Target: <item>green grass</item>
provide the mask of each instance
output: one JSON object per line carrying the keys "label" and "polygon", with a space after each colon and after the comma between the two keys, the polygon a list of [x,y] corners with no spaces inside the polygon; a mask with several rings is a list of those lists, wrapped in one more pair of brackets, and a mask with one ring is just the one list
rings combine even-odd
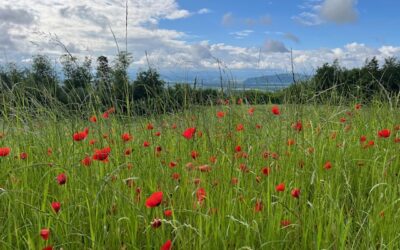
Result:
{"label": "green grass", "polygon": [[[105,121],[98,112],[98,123],[91,123],[85,118],[56,118],[55,113],[35,116],[18,112],[3,119],[1,126],[4,136],[0,141],[0,147],[11,147],[10,155],[0,158],[0,249],[41,249],[50,244],[56,249],[159,249],[168,239],[172,240],[172,249],[400,249],[400,220],[399,143],[394,142],[398,132],[393,128],[400,122],[398,110],[390,111],[385,105],[366,107],[354,111],[354,107],[332,106],[280,106],[281,115],[275,116],[270,112],[271,106],[257,106],[252,116],[247,113],[248,105],[199,108],[173,115],[165,115],[152,118],[123,118],[114,113]],[[92,156],[95,148],[102,148],[106,146],[112,147],[108,163],[93,161],[90,167],[82,166],[81,161],[86,155]],[[163,204],[154,208],[146,208],[145,201],[154,191],[164,191]],[[187,127],[195,127],[203,133],[188,141],[181,134]],[[84,141],[73,142],[72,134],[89,127],[89,135]],[[196,192],[201,186],[206,192],[206,200],[198,205]],[[367,141],[374,140],[375,146],[365,148],[359,141],[361,135],[367,135]],[[57,185],[56,176],[63,171],[68,177],[66,185]],[[390,138],[378,138],[377,132],[385,127],[392,131]],[[40,238],[40,229],[48,227],[51,232],[48,242]],[[61,201],[61,210],[56,214],[50,206],[53,201]],[[292,123],[302,120],[303,130],[299,133],[292,128]],[[121,135],[126,132],[134,136],[132,141],[122,142]],[[262,157],[266,151],[278,153],[279,159]],[[156,229],[150,225],[154,218],[162,219],[162,225]],[[248,157],[240,157],[234,150],[239,144]],[[290,191],[295,187],[301,190],[299,199],[293,198]],[[212,167],[210,172],[200,172],[197,167],[206,164]],[[286,187],[285,192],[277,192],[274,187],[283,182]],[[262,201],[263,209],[257,213],[254,208],[257,201]],[[271,169],[269,176],[263,175],[261,169],[267,166]],[[200,155],[196,160],[191,158],[191,150],[196,150]],[[221,120],[215,116],[217,111],[227,112]],[[180,182],[171,178],[172,173],[180,173]],[[166,217],[163,212],[168,209],[173,211],[173,217]],[[25,160],[18,159],[22,151],[29,155]],[[333,164],[328,171],[323,167],[328,160]],[[249,172],[240,171],[239,164],[245,164]],[[126,148],[132,148],[132,154],[128,156],[123,154]],[[237,124],[244,124],[244,131],[236,131]],[[287,146],[287,139],[294,139],[295,145]],[[177,166],[171,169],[168,165],[172,161],[178,162]],[[155,146],[162,146],[161,154],[155,152]],[[289,219],[290,225],[283,227],[281,222]],[[150,147],[143,147],[143,141],[150,141]],[[148,123],[155,125],[153,130],[146,129]],[[237,186],[231,183],[232,178],[238,178]],[[91,139],[98,140],[94,145],[88,145]],[[212,156],[216,157],[216,163],[209,162]],[[186,165],[193,162],[193,171]],[[200,178],[200,184],[193,183],[196,178]],[[131,186],[127,185],[127,179],[132,179]],[[153,136],[158,130],[162,136]],[[339,122],[343,116],[347,122]],[[54,152],[48,155],[48,147]]]}

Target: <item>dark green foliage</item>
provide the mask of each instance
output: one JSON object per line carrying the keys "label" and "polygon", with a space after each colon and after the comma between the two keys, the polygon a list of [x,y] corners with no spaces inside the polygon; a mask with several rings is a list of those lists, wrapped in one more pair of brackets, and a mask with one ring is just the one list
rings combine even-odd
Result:
{"label": "dark green foliage", "polygon": [[63,78],[58,76],[53,65],[48,57],[41,55],[34,56],[31,68],[21,68],[11,63],[0,67],[0,93],[3,103],[11,103],[18,102],[19,106],[30,108],[62,106],[68,111],[77,111],[115,107],[119,112],[130,115],[135,114],[143,115],[168,113],[175,112],[189,108],[195,105],[214,105],[224,103],[226,99],[230,99],[233,104],[240,98],[248,104],[289,103],[303,104],[308,103],[331,103],[360,102],[367,103],[373,100],[387,100],[396,97],[400,90],[400,62],[395,58],[386,58],[381,68],[376,58],[368,59],[362,68],[347,69],[341,66],[337,60],[330,64],[326,63],[317,69],[316,73],[311,79],[299,81],[287,88],[274,92],[255,90],[238,91],[227,88],[222,91],[218,89],[199,89],[189,84],[173,84],[166,87],[158,72],[152,68],[139,72],[135,80],[130,82],[128,75],[128,69],[132,61],[132,56],[124,50],[117,55],[111,66],[106,56],[97,57],[95,71],[93,72],[91,59],[86,57],[82,62],[69,54],[61,56],[60,61],[62,66]]}
{"label": "dark green foliage", "polygon": [[136,100],[149,99],[147,98],[159,97],[163,92],[165,83],[160,78],[160,77],[159,73],[155,70],[151,68],[146,71],[139,72],[136,79],[133,84],[133,99]]}
{"label": "dark green foliage", "polygon": [[[341,67],[337,60],[332,64],[327,63],[317,69],[315,77],[305,84],[308,90],[307,98],[323,102],[329,101],[338,102],[357,100],[361,102],[369,102],[373,99],[380,99],[384,100],[397,95],[400,89],[400,62],[395,58],[387,58],[381,68],[376,57],[366,60],[364,66],[360,68],[348,69]],[[292,86],[285,91],[297,92],[292,90],[299,86]],[[304,94],[304,91],[295,93],[296,98],[304,99],[297,96],[301,93]]]}

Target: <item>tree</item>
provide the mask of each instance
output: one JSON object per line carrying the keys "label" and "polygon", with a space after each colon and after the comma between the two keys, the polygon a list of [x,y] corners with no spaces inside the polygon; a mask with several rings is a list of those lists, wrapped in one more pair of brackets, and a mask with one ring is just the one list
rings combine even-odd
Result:
{"label": "tree", "polygon": [[390,57],[385,59],[384,65],[382,67],[382,83],[386,89],[390,92],[396,92],[400,91],[400,62],[394,57]]}
{"label": "tree", "polygon": [[99,97],[102,104],[108,106],[112,105],[110,101],[111,101],[112,91],[112,73],[113,75],[112,69],[109,65],[108,58],[105,56],[99,56],[97,59],[97,64],[95,81],[94,85],[96,92],[96,93]]}
{"label": "tree", "polygon": [[133,87],[133,99],[135,100],[148,99],[154,98],[160,96],[160,95],[163,91],[165,83],[164,81],[160,79],[160,77],[159,73],[155,70],[151,68],[150,68],[146,71],[142,71],[137,74],[137,78],[134,82]]}
{"label": "tree", "polygon": [[31,74],[31,77],[35,86],[40,90],[46,89],[49,91],[55,91],[57,86],[57,82],[58,82],[56,73],[48,57],[43,55],[37,55],[33,57],[33,58]]}
{"label": "tree", "polygon": [[132,61],[132,57],[129,53],[125,51],[120,51],[122,52],[119,52],[116,59],[114,63],[113,72],[113,83],[114,97],[115,97],[117,101],[125,101],[127,106],[129,106],[129,85],[128,68]]}
{"label": "tree", "polygon": [[64,88],[65,92],[71,100],[68,102],[76,103],[80,103],[84,100],[87,95],[89,86],[90,86],[92,81],[91,64],[91,59],[86,56],[82,64],[79,64],[78,59],[69,55],[63,55],[61,58],[61,63],[63,67],[64,77],[65,77],[64,82]]}

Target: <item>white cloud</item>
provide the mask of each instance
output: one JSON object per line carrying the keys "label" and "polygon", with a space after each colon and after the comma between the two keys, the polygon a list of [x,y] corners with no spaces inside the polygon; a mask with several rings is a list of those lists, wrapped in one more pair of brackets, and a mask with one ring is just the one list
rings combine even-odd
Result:
{"label": "white cloud", "polygon": [[273,40],[270,39],[265,42],[264,47],[265,51],[268,52],[274,53],[276,52],[280,53],[289,52],[289,51],[281,41]]}
{"label": "white cloud", "polygon": [[[260,50],[260,47],[246,47],[234,46],[222,43],[214,44],[205,41],[197,45],[182,44],[174,53],[178,54],[178,57],[171,56],[171,54],[164,51],[158,51],[149,55],[149,59],[161,68],[170,66],[196,70],[202,69],[207,70],[214,70],[219,68],[215,58],[220,59],[228,68],[233,70],[256,69],[260,69],[282,71],[290,71],[291,63],[290,55],[285,46],[278,41],[268,40],[264,48]],[[314,70],[319,66],[326,62],[330,63],[337,59],[344,66],[350,68],[362,66],[367,58],[371,58],[375,56],[381,63],[386,58],[390,56],[400,56],[400,47],[387,46],[383,46],[379,48],[372,48],[360,43],[350,43],[338,48],[323,48],[308,50],[293,50],[293,59],[296,71],[301,72],[309,72]]]}
{"label": "white cloud", "polygon": [[251,30],[242,30],[240,31],[239,31],[228,33],[233,36],[237,39],[242,39],[248,36],[255,31]]}
{"label": "white cloud", "polygon": [[350,23],[356,21],[358,16],[356,8],[357,0],[305,0],[299,7],[302,11],[297,15],[293,16],[292,19],[302,24],[307,26],[311,26],[320,25],[326,22],[333,22],[339,24],[343,24]]}
{"label": "white cloud", "polygon": [[[19,60],[29,55],[43,53],[57,58],[62,53],[66,53],[55,43],[55,36],[72,52],[80,55],[84,53],[94,56],[102,54],[112,56],[116,54],[116,47],[110,27],[114,32],[121,49],[125,49],[125,1],[113,0],[96,0],[89,3],[79,0],[0,0],[0,49],[6,49],[6,57]],[[187,10],[181,9],[175,0],[128,0],[128,49],[134,53],[134,59],[144,54],[145,50],[150,51],[156,48],[166,48],[180,44],[187,34],[177,31],[158,28],[159,20],[168,19],[172,20],[189,17],[191,13]]]}
{"label": "white cloud", "polygon": [[[112,58],[116,53],[116,46],[109,28],[111,26],[116,36],[120,47],[124,50],[125,36],[125,5],[118,0],[96,0],[87,5],[82,0],[0,0],[0,35],[0,49],[5,50],[7,59],[2,52],[0,56],[0,61],[13,60],[28,62],[31,56],[38,53],[46,54],[55,59],[64,51],[59,48],[54,41],[55,35],[61,40],[74,55],[93,56],[106,55]],[[151,64],[159,69],[195,69],[214,70],[218,68],[217,58],[224,62],[227,67],[234,69],[243,69],[290,70],[290,55],[282,42],[274,40],[269,40],[263,45],[248,47],[234,46],[223,43],[212,43],[208,41],[188,42],[190,35],[176,30],[158,28],[158,23],[163,19],[187,18],[189,12],[180,8],[175,0],[129,0],[128,50],[133,54],[133,65],[135,69],[147,66],[146,51]],[[337,58],[344,66],[353,67],[362,65],[366,58],[376,56],[380,61],[389,56],[400,56],[400,47],[386,45],[379,48],[373,48],[361,43],[350,43],[342,47],[334,48],[319,48],[308,50],[292,50],[296,69],[308,71],[326,62],[331,62]],[[244,29],[231,35],[244,36],[252,34],[252,29]],[[232,13],[226,13],[226,19],[233,19]],[[287,35],[281,33],[280,35],[289,39]]]}
{"label": "white cloud", "polygon": [[318,14],[310,12],[301,12],[299,15],[295,16],[292,17],[292,19],[304,25],[309,26],[313,26],[323,24],[324,22],[320,17]]}
{"label": "white cloud", "polygon": [[377,50],[383,55],[381,56],[390,57],[399,57],[400,55],[400,47],[388,46],[383,46]]}
{"label": "white cloud", "polygon": [[322,18],[328,21],[334,22],[339,24],[348,23],[354,22],[357,18],[357,12],[355,9],[355,7],[357,0],[325,0],[322,5],[320,10],[320,14]]}
{"label": "white cloud", "polygon": [[203,8],[197,11],[198,14],[207,14],[211,12],[212,11],[206,8]]}

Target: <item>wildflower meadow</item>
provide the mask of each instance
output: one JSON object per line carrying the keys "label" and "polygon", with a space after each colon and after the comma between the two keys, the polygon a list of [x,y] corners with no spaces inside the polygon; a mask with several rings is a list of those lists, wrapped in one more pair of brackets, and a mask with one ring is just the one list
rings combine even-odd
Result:
{"label": "wildflower meadow", "polygon": [[35,114],[17,111],[4,117],[1,122],[0,147],[0,249],[281,249],[400,249],[399,178],[400,114],[385,103],[337,105],[251,105],[241,100],[226,100],[223,104],[193,108],[174,114],[132,117],[125,116],[116,109],[97,110],[72,117],[57,112],[39,111]]}

